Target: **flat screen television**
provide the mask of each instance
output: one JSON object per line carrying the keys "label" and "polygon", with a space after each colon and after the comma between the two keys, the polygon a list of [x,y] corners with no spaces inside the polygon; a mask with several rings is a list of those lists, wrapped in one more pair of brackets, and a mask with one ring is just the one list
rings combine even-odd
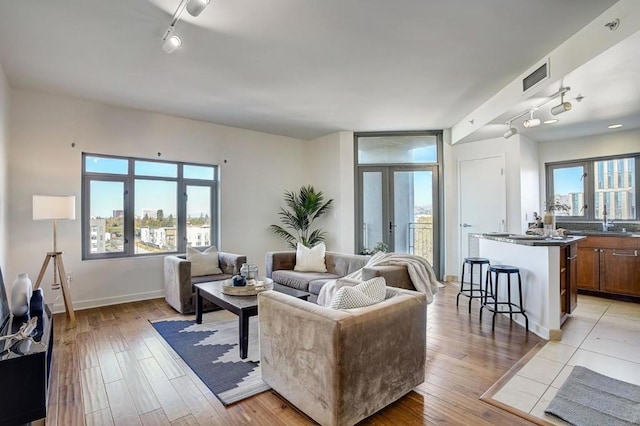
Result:
{"label": "flat screen television", "polygon": [[0,269],[0,335],[5,327],[10,315],[7,293],[5,287],[2,275],[2,271]]}

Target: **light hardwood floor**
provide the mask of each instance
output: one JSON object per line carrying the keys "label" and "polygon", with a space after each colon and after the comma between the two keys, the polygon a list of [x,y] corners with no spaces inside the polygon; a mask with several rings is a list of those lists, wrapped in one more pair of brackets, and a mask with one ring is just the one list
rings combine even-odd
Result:
{"label": "light hardwood floor", "polygon": [[[51,373],[47,424],[57,426],[80,425],[291,425],[314,423],[273,392],[268,391],[225,408],[200,380],[157,334],[148,322],[173,316],[177,313],[162,299],[77,311],[78,328],[69,328],[64,314],[54,315],[55,341]],[[392,425],[448,424],[481,425],[504,425],[532,424],[516,416],[479,400],[480,395],[504,374],[541,339],[506,318],[497,318],[495,334],[491,330],[491,316],[485,314],[482,325],[478,319],[478,305],[474,300],[470,316],[467,311],[468,299],[461,297],[459,309],[455,305],[456,287],[449,284],[436,295],[434,303],[428,306],[426,381],[403,398],[366,420],[361,424]]]}

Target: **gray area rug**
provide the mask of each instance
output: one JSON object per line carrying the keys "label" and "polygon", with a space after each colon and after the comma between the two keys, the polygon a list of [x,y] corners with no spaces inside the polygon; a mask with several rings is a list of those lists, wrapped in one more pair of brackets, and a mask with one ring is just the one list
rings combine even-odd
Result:
{"label": "gray area rug", "polygon": [[204,314],[202,325],[196,324],[193,316],[177,318],[151,323],[158,332],[200,378],[225,406],[270,389],[261,379],[257,317],[250,317],[248,355],[245,360],[240,359],[238,346],[239,332],[238,317],[225,311],[217,311]]}
{"label": "gray area rug", "polygon": [[547,408],[545,412],[556,416],[569,423],[580,426],[596,426],[636,425],[640,424],[640,386],[621,381],[605,376],[583,367],[576,366]]}

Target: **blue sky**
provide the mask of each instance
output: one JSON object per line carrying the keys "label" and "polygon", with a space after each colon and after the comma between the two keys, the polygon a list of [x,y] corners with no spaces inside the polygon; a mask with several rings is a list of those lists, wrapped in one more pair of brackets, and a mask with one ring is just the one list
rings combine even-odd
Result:
{"label": "blue sky", "polygon": [[583,182],[581,178],[584,172],[583,167],[572,167],[570,168],[559,168],[554,170],[553,185],[554,185],[555,195],[562,195],[572,193],[583,193]]}
{"label": "blue sky", "polygon": [[[142,210],[155,210],[162,209],[165,216],[172,215],[176,216],[177,208],[177,182],[169,181],[157,181],[140,178],[135,180],[135,215],[142,217]],[[112,217],[114,210],[123,210],[123,193],[124,187],[122,182],[93,180],[91,184],[91,216],[104,217]],[[117,175],[128,174],[128,159],[86,157],[86,171],[91,172],[107,173]],[[210,214],[209,209],[210,203],[209,188],[200,186],[188,186],[187,191],[188,195],[187,216],[198,217],[202,214]],[[145,161],[135,161],[136,174],[141,175],[160,177],[177,177],[177,164]],[[205,166],[184,165],[184,176],[193,179],[201,179],[209,181],[213,179],[213,167]]]}

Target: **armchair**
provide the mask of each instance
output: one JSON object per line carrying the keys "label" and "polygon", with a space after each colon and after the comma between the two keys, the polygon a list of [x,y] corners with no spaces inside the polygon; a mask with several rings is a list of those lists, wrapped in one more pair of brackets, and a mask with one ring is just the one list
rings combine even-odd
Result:
{"label": "armchair", "polygon": [[[218,256],[219,264],[222,274],[217,274],[191,277],[191,262],[186,259],[186,255],[169,255],[164,257],[164,292],[166,301],[175,309],[182,314],[194,313],[195,309],[194,297],[195,293],[194,284],[203,282],[224,280],[232,277],[234,273],[240,270],[243,263],[246,263],[246,256],[223,252],[218,252]],[[210,309],[214,306],[211,303],[205,300],[204,309]]]}
{"label": "armchair", "polygon": [[334,310],[303,301],[275,291],[262,292],[258,297],[260,350],[262,379],[292,404],[322,425],[352,425],[369,416],[403,396],[424,381],[426,350],[426,295],[418,292],[387,287],[387,300],[367,307],[347,310]]}

